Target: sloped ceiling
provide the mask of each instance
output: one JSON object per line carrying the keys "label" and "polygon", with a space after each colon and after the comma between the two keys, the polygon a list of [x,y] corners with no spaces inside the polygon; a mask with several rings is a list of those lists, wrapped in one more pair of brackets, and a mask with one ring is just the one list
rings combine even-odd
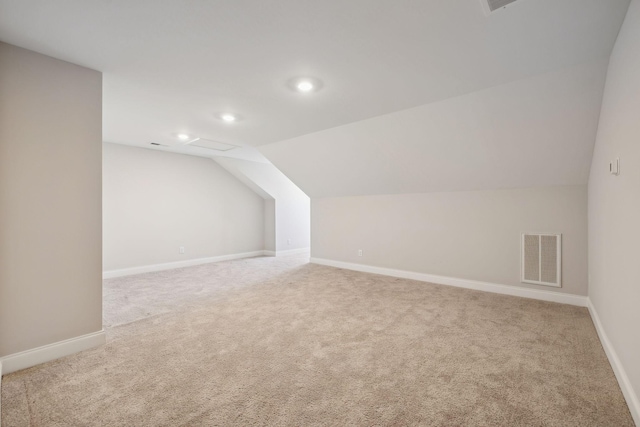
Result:
{"label": "sloped ceiling", "polygon": [[607,66],[605,59],[502,85],[458,97],[259,147],[263,154],[287,175],[310,197],[325,197],[488,189],[586,184],[593,150]]}
{"label": "sloped ceiling", "polygon": [[232,158],[216,157],[214,161],[231,173],[252,189],[259,195],[265,199],[274,199],[277,201],[282,201],[288,199],[306,199],[308,202],[308,197],[292,182],[279,170],[272,164]]}
{"label": "sloped ceiling", "polygon": [[[151,141],[175,146],[178,132],[238,145],[262,145],[457,96],[608,56],[630,0],[518,0],[507,8],[486,16],[479,0],[296,0],[250,1],[117,0],[103,1],[68,0],[0,0],[0,40],[104,72],[104,141],[149,147]],[[292,77],[312,75],[324,80],[324,88],[313,96],[302,96],[289,90],[286,83]],[[243,120],[230,126],[214,116],[223,110],[239,114]]]}
{"label": "sloped ceiling", "polygon": [[[208,154],[181,145],[175,136],[182,133],[245,147],[227,152],[227,156],[260,160],[256,147],[311,197],[586,184],[607,62],[630,0],[520,0],[487,16],[479,0],[318,0],[228,1],[128,0],[95,1],[77,0],[0,0],[0,40],[104,72],[104,141],[148,147],[151,141],[167,145],[158,149],[201,155]],[[304,96],[289,89],[286,82],[296,76],[314,76],[325,82],[321,91]],[[221,122],[216,115],[222,112],[236,113],[241,119],[233,124]]]}

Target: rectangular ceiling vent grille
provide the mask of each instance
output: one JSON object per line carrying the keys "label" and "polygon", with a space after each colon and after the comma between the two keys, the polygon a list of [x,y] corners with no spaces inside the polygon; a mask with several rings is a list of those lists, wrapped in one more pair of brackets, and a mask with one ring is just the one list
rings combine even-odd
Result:
{"label": "rectangular ceiling vent grille", "polygon": [[231,150],[238,147],[238,146],[217,141],[207,139],[203,138],[197,138],[187,143],[188,145],[205,149],[217,151],[222,151],[222,152]]}
{"label": "rectangular ceiling vent grille", "polygon": [[521,251],[522,255],[521,282],[528,283],[559,287],[561,286],[561,234],[537,233],[524,233],[522,236],[522,246]]}
{"label": "rectangular ceiling vent grille", "polygon": [[518,0],[480,0],[483,6],[485,13],[488,14],[505,7],[512,3]]}

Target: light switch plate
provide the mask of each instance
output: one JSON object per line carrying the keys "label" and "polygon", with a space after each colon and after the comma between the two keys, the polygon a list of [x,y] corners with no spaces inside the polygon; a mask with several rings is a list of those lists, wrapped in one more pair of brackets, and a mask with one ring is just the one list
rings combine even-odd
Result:
{"label": "light switch plate", "polygon": [[620,170],[619,167],[619,158],[616,158],[616,159],[611,162],[610,161],[609,167],[610,165],[610,173],[614,175],[619,175]]}

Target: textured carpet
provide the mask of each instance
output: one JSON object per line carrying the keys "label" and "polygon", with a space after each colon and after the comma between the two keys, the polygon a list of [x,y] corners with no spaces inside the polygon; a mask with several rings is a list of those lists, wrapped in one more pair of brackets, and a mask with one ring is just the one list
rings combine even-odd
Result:
{"label": "textured carpet", "polygon": [[633,422],[586,309],[312,265],[300,257],[262,258],[232,261],[104,281],[107,345],[6,376],[2,385],[3,426],[299,425],[560,426],[633,426]]}

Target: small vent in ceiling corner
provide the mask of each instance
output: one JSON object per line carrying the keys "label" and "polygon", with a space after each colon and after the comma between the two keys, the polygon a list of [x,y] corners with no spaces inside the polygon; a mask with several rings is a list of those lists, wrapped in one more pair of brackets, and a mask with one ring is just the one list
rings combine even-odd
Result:
{"label": "small vent in ceiling corner", "polygon": [[480,0],[482,4],[486,14],[488,14],[505,7],[512,3],[518,0]]}

